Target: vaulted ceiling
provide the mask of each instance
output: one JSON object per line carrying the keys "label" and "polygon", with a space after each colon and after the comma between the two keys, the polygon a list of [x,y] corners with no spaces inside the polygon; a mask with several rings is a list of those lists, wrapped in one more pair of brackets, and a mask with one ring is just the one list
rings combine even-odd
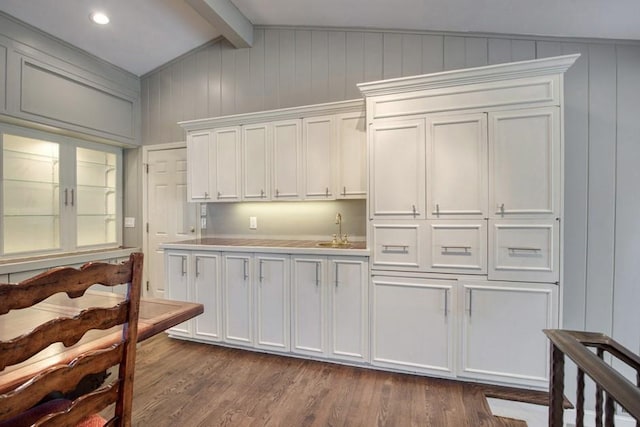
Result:
{"label": "vaulted ceiling", "polygon": [[[298,26],[462,32],[640,40],[640,1],[636,0],[324,0],[51,0],[0,0],[0,10],[67,42],[137,75],[142,75],[180,55],[221,35],[240,47],[251,42],[251,25],[270,26]],[[109,25],[99,27],[87,18],[95,10],[105,11],[112,19]]]}

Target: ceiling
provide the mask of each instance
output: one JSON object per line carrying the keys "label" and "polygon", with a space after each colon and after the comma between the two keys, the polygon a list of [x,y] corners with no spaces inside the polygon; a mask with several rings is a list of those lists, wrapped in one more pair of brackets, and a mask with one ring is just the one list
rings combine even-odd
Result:
{"label": "ceiling", "polygon": [[[253,25],[289,26],[350,27],[377,29],[415,30],[492,33],[640,40],[640,0],[321,0],[199,0],[204,2],[233,4]],[[183,0],[0,0],[0,10],[137,75],[142,75],[186,52],[224,33]],[[102,27],[89,21],[88,15],[95,10],[103,10],[109,14],[112,23]]]}

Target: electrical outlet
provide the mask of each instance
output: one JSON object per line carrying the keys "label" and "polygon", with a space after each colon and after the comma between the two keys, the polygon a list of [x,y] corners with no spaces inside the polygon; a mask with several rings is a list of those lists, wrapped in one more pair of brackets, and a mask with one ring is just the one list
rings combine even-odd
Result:
{"label": "electrical outlet", "polygon": [[206,217],[207,215],[207,205],[204,203],[203,202],[200,206],[200,216],[202,217]]}
{"label": "electrical outlet", "polygon": [[127,228],[135,228],[135,217],[125,217],[124,220],[124,227]]}
{"label": "electrical outlet", "polygon": [[249,218],[249,229],[256,230],[257,228],[257,217],[252,217],[254,216],[250,217]]}

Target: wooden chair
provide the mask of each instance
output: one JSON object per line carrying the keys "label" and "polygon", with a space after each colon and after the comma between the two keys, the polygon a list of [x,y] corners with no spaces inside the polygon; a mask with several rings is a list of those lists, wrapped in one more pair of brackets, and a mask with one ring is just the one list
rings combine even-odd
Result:
{"label": "wooden chair", "polygon": [[[59,292],[64,292],[71,298],[80,298],[91,285],[98,284],[114,286],[127,283],[127,293],[124,301],[113,307],[88,308],[73,317],[59,317],[42,324],[27,334],[5,341],[0,341],[0,371],[29,359],[53,343],[62,343],[67,347],[76,344],[87,331],[94,329],[108,329],[120,326],[122,330],[122,339],[110,347],[92,350],[84,353],[70,362],[48,368],[6,394],[0,395],[0,424],[15,426],[32,416],[40,417],[34,426],[71,426],[87,423],[87,419],[115,403],[114,415],[108,425],[129,426],[131,422],[134,368],[142,274],[143,254],[135,253],[123,264],[89,263],[78,269],[67,267],[56,268],[16,284],[0,284],[0,318],[11,310],[25,309],[38,303]],[[39,404],[50,392],[67,393],[74,391],[82,378],[104,372],[114,366],[118,366],[118,378],[94,391],[83,394],[73,400],[51,401],[44,404]]]}

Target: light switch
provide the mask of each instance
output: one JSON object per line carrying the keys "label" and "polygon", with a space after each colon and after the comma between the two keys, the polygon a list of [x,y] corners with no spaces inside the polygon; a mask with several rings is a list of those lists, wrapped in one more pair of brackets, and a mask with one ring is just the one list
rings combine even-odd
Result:
{"label": "light switch", "polygon": [[200,216],[202,217],[206,217],[207,215],[207,205],[205,203],[201,203],[203,204],[200,204]]}
{"label": "light switch", "polygon": [[257,217],[252,217],[254,216],[250,217],[249,218],[249,228],[253,230],[257,229]]}
{"label": "light switch", "polygon": [[124,227],[127,228],[134,228],[135,226],[135,217],[125,217],[124,220]]}

